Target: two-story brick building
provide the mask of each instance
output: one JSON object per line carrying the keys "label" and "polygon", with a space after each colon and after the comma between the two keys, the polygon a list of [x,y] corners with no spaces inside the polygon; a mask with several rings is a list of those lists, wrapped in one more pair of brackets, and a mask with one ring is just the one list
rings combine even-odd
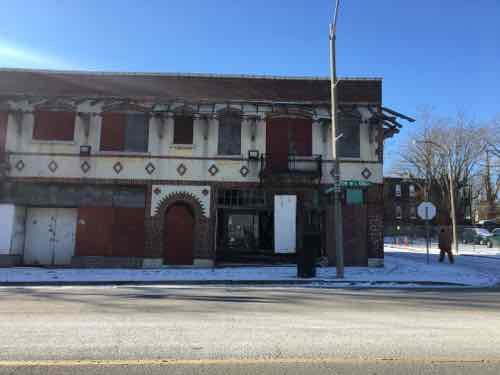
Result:
{"label": "two-story brick building", "polygon": [[[427,200],[431,201],[437,208],[437,214],[430,222],[431,227],[436,227],[440,225],[450,225],[451,222],[448,199],[442,201],[442,194],[440,186],[434,183],[430,188],[426,180],[412,177],[390,176],[384,177],[384,220],[385,234],[390,237],[394,236],[421,237],[425,235],[425,223],[417,214],[417,208],[420,203]],[[460,226],[466,226],[471,225],[471,215],[472,211],[471,204],[471,194],[470,189],[461,189],[457,192],[456,207],[456,212],[457,224]],[[430,191],[429,195],[427,198],[427,191]]]}
{"label": "two-story brick building", "polygon": [[[317,236],[315,251],[332,259],[333,229],[326,228],[328,209],[331,199],[323,193],[332,183],[333,164],[331,146],[330,82],[327,78],[102,73],[13,70],[0,70],[0,150],[2,154],[1,219],[7,229],[0,241],[0,257],[2,264],[148,267],[164,265],[211,265],[224,262],[290,261],[306,234]],[[367,186],[346,190],[344,202],[344,231],[347,264],[378,265],[383,263],[383,139],[397,132],[396,115],[382,107],[382,81],[378,79],[341,79],[339,86],[339,131],[343,136],[339,147],[341,180],[367,181]]]}

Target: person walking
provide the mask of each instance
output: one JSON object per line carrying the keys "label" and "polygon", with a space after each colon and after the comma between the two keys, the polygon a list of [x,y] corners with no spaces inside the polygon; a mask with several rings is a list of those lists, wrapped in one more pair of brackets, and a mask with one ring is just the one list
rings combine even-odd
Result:
{"label": "person walking", "polygon": [[448,256],[449,262],[453,264],[454,260],[452,252],[452,236],[449,227],[443,227],[440,229],[439,238],[439,247],[440,251],[439,262],[443,262],[445,256],[445,252]]}

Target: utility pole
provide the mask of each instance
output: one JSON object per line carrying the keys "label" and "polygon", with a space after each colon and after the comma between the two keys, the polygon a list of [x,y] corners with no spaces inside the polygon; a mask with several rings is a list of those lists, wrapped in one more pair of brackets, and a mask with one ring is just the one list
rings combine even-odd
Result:
{"label": "utility pole", "polygon": [[452,229],[453,231],[453,239],[455,250],[455,254],[458,255],[458,247],[457,226],[456,222],[455,203],[455,195],[453,179],[452,171],[451,156],[451,149],[448,155],[448,172],[450,192],[451,208]]}
{"label": "utility pole", "polygon": [[332,150],[332,155],[335,170],[334,177],[334,214],[336,261],[336,268],[337,278],[344,279],[344,259],[343,236],[342,207],[341,196],[340,171],[340,164],[338,158],[337,147],[337,143],[341,136],[337,137],[336,133],[337,117],[337,85],[338,83],[336,71],[336,28],[338,12],[339,12],[340,0],[337,0],[333,20],[330,26],[329,38],[330,44],[330,57],[331,79],[331,116]]}

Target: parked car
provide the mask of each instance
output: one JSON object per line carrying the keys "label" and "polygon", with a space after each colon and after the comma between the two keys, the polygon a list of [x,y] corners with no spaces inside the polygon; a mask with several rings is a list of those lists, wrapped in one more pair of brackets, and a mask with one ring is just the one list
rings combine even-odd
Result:
{"label": "parked car", "polygon": [[496,247],[500,248],[500,228],[494,229],[491,235],[488,239],[487,246],[491,248],[492,247]]}
{"label": "parked car", "polygon": [[488,244],[489,236],[490,238],[492,234],[486,229],[482,228],[465,228],[462,234],[462,242],[466,244],[468,243],[477,244]]}
{"label": "parked car", "polygon": [[496,220],[482,220],[477,223],[478,227],[486,229],[491,232],[495,229],[500,227],[497,224]]}

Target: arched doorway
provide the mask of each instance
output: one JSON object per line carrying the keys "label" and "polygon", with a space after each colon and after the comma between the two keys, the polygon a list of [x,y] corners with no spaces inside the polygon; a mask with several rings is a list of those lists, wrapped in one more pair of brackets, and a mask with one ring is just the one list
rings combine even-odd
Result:
{"label": "arched doorway", "polygon": [[166,212],[164,223],[164,263],[171,265],[193,265],[194,232],[194,217],[191,211],[187,205],[180,203],[174,203]]}

